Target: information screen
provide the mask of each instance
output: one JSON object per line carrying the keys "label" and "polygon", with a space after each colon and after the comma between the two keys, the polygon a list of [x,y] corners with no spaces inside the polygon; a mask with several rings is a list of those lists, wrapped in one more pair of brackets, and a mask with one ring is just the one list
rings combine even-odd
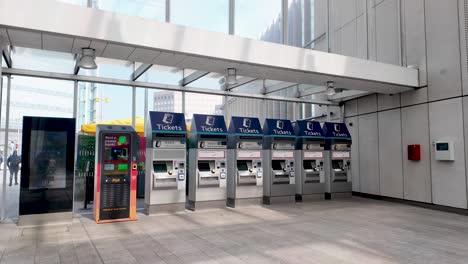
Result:
{"label": "information screen", "polygon": [[275,170],[283,170],[283,168],[281,164],[281,161],[277,160],[272,160],[272,169]]}
{"label": "information screen", "polygon": [[66,167],[67,157],[66,153],[67,143],[67,131],[55,131],[31,130],[31,135],[30,139],[31,145],[31,150],[29,158],[30,170],[29,190],[44,189],[51,189],[66,188]]}
{"label": "information screen", "polygon": [[211,170],[210,166],[208,162],[198,162],[198,167],[199,171],[209,171]]}
{"label": "information screen", "polygon": [[239,171],[247,171],[248,169],[248,167],[247,162],[242,161],[238,161],[237,163],[237,167]]}
{"label": "information screen", "polygon": [[437,143],[436,146],[436,150],[439,151],[448,151],[449,149],[449,144],[447,143]]}
{"label": "information screen", "polygon": [[117,133],[107,133],[102,136],[102,162],[101,193],[100,220],[106,220],[124,218],[128,218],[130,211],[130,190],[131,168],[130,149],[131,139],[129,134]]}
{"label": "information screen", "polygon": [[167,173],[167,168],[166,163],[155,163],[154,162],[153,167],[154,172],[159,173]]}

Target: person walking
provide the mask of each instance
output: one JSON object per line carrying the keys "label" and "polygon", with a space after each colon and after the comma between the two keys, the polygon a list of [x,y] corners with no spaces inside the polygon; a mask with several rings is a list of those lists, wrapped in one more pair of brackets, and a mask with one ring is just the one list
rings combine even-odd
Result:
{"label": "person walking", "polygon": [[12,181],[14,175],[15,182],[15,185],[18,185],[18,179],[17,181],[18,173],[21,161],[20,157],[17,155],[17,151],[15,150],[12,155],[8,157],[7,162],[7,166],[10,171],[10,181],[9,186],[12,186]]}

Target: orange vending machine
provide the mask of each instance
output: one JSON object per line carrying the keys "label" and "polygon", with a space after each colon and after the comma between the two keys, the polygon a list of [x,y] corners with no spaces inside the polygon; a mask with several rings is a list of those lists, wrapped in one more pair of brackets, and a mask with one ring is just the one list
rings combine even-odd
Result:
{"label": "orange vending machine", "polygon": [[96,152],[94,210],[95,221],[98,223],[107,223],[111,222],[136,220],[136,199],[137,177],[137,143],[138,137],[132,126],[98,125],[96,129]]}

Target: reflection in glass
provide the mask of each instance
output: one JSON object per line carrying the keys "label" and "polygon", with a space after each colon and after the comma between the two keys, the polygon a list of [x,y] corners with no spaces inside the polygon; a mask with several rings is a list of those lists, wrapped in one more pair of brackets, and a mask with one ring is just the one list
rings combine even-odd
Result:
{"label": "reflection in glass", "polygon": [[229,27],[229,0],[171,0],[170,15],[170,22],[173,23],[190,27],[219,32],[228,33]]}
{"label": "reflection in glass", "polygon": [[43,50],[26,48],[19,47],[15,47],[14,51],[12,54],[12,61],[14,61],[14,68],[51,72],[66,73],[73,73],[74,67],[74,55],[70,53],[66,53]]}
{"label": "reflection in glass", "polygon": [[31,142],[29,188],[30,190],[64,188],[66,187],[66,156],[67,136],[67,132],[63,131],[55,131],[31,130],[30,144]]}
{"label": "reflection in glass", "polygon": [[136,16],[150,19],[154,19],[163,22],[165,21],[165,7],[166,0],[107,0],[93,0],[93,6],[100,9],[113,12],[120,13],[131,16]]}
{"label": "reflection in glass", "polygon": [[235,35],[260,40],[278,43],[282,43],[282,19],[281,12],[282,0],[235,0]]}

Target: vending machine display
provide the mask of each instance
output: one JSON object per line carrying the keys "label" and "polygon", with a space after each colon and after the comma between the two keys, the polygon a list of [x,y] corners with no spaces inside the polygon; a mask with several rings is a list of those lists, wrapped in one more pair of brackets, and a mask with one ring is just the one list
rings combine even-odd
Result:
{"label": "vending machine display", "polygon": [[325,122],[323,125],[323,129],[326,139],[325,151],[326,155],[326,198],[331,198],[331,194],[336,193],[352,193],[351,160],[351,151],[352,139],[346,124],[342,123]]}
{"label": "vending machine display", "polygon": [[147,141],[146,162],[145,206],[147,214],[151,214],[161,212],[172,212],[183,211],[185,207],[186,195],[186,140],[186,125],[184,115],[180,113],[158,112],[149,112],[149,116],[146,128]]}
{"label": "vending machine display", "polygon": [[190,210],[194,210],[199,207],[216,207],[225,206],[226,194],[227,164],[226,166],[227,134],[227,130],[223,116],[211,115],[202,115],[194,114],[191,125],[191,129],[189,139],[189,159],[188,200],[185,207]]}
{"label": "vending machine display", "polygon": [[299,120],[295,122],[294,128],[297,137],[296,140],[296,162],[297,166],[296,177],[296,201],[302,201],[320,194],[323,196],[325,192],[324,150],[325,140],[323,131],[319,122],[303,120]]}
{"label": "vending machine display", "polygon": [[279,202],[295,202],[296,186],[295,188],[296,181],[295,172],[296,174],[295,153],[295,134],[291,122],[288,120],[266,119],[263,129],[265,134],[263,144],[263,166],[264,170],[263,189],[263,204],[269,204]]}
{"label": "vending machine display", "polygon": [[263,168],[262,159],[263,131],[260,125],[258,118],[238,117],[232,117],[229,128],[227,164],[228,164],[227,193],[227,199],[226,204],[230,207],[234,207],[239,203],[250,204],[248,203],[260,204],[263,193]]}
{"label": "vending machine display", "polygon": [[95,181],[94,214],[96,223],[103,223],[121,221],[136,220],[136,203],[137,169],[137,134],[131,126],[98,125],[96,131],[96,152]]}

